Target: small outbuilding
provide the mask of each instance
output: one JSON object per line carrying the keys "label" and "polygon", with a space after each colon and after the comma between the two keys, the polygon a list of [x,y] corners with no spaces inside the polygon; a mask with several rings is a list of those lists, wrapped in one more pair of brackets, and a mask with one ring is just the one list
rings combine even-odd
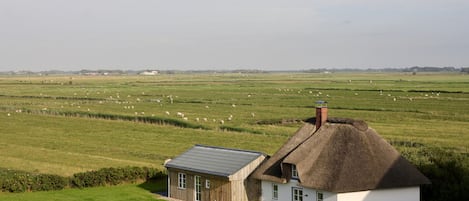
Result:
{"label": "small outbuilding", "polygon": [[260,195],[261,187],[260,180],[248,179],[248,177],[260,164],[265,159],[266,155],[260,152],[201,145],[196,145],[184,153],[165,163],[168,173],[168,197],[182,200],[199,201],[216,201],[239,201],[258,200]]}

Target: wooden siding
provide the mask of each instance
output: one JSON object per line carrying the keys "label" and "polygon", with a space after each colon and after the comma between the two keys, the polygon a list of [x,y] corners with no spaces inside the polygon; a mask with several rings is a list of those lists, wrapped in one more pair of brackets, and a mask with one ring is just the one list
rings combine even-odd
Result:
{"label": "wooden siding", "polygon": [[250,163],[246,165],[238,171],[232,175],[229,176],[229,179],[232,180],[243,180],[247,178],[260,164],[264,161],[265,157],[264,155],[261,155]]}
{"label": "wooden siding", "polygon": [[[231,198],[231,185],[230,181],[226,178],[222,177],[198,173],[182,170],[171,168],[168,169],[168,174],[170,181],[170,197],[181,200],[188,201],[194,201],[195,190],[195,185],[194,176],[200,176],[202,187],[201,189],[202,201],[234,201],[236,200]],[[186,173],[186,189],[178,189],[178,173]],[[207,179],[210,180],[210,188],[208,189],[206,188],[205,183]]]}
{"label": "wooden siding", "polygon": [[[259,180],[248,178],[251,173],[262,163],[266,156],[262,155],[250,163],[246,165],[236,173],[227,177],[223,177],[177,169],[173,168],[168,168],[168,174],[170,181],[170,187],[169,191],[171,197],[174,198],[187,201],[194,201],[195,190],[194,176],[200,176],[202,184],[202,201],[257,201],[260,199],[261,189],[261,183]],[[186,189],[178,189],[178,173],[186,173]],[[210,189],[205,188],[205,183],[207,179],[210,180]]]}

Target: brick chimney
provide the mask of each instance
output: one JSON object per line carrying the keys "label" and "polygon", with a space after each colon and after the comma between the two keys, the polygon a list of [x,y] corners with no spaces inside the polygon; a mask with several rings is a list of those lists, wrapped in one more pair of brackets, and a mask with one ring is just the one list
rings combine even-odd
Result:
{"label": "brick chimney", "polygon": [[328,114],[327,113],[328,109],[327,106],[327,102],[325,101],[319,100],[321,101],[316,101],[316,124],[315,122],[316,129],[319,129],[322,125],[326,123]]}

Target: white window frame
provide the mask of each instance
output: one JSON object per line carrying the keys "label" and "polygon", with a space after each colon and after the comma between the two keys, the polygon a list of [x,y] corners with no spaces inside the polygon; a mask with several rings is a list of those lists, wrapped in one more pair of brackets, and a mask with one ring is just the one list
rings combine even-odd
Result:
{"label": "white window frame", "polygon": [[299,178],[298,175],[298,171],[296,167],[296,165],[292,164],[291,167],[291,174],[293,175],[291,175],[293,179],[298,179]]}
{"label": "white window frame", "polygon": [[201,201],[202,197],[202,184],[201,177],[196,175],[195,177],[194,175],[194,201]]}
{"label": "white window frame", "polygon": [[273,183],[272,186],[272,199],[277,200],[278,200],[279,194],[278,188],[278,184]]}
{"label": "white window frame", "polygon": [[186,189],[186,174],[184,173],[178,173],[178,188],[181,189]]}
{"label": "white window frame", "polygon": [[292,187],[292,200],[295,201],[301,201],[305,200],[302,198],[304,198],[303,189],[301,188],[296,187]]}
{"label": "white window frame", "polygon": [[206,189],[210,189],[210,184],[211,184],[209,179],[206,179],[205,182],[205,187]]}
{"label": "white window frame", "polygon": [[324,199],[324,194],[321,192],[317,192],[317,196],[316,197],[317,199],[315,200],[319,201],[323,201]]}

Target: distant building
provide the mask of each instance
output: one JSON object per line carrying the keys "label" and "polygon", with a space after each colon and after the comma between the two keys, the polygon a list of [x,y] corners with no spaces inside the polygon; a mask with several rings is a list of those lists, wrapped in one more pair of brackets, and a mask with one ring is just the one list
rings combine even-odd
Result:
{"label": "distant building", "polygon": [[152,71],[144,71],[139,74],[141,75],[155,75],[159,74],[159,71],[154,70]]}

